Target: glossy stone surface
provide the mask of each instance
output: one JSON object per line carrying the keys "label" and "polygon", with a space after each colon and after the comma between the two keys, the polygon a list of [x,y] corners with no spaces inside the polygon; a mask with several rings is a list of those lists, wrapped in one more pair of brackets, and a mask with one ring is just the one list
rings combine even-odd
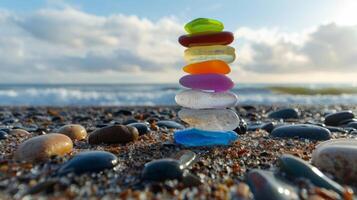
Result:
{"label": "glossy stone surface", "polygon": [[183,109],[178,112],[178,114],[179,118],[189,124],[191,127],[200,129],[205,130],[211,130],[228,131],[233,130],[237,127],[239,126],[239,122],[240,122],[238,115],[233,111],[229,109],[211,109],[203,110],[187,109]]}
{"label": "glossy stone surface", "polygon": [[69,125],[65,125],[59,128],[56,132],[59,133],[66,135],[72,139],[73,140],[81,140],[86,138],[87,137],[87,133],[86,129],[82,126],[78,124],[67,124]]}
{"label": "glossy stone surface", "polygon": [[210,32],[219,32],[223,30],[224,28],[224,27],[223,23],[219,21],[214,19],[204,18],[198,18],[191,21],[184,26],[184,28],[187,32],[191,34],[195,33]]}
{"label": "glossy stone surface", "polygon": [[234,37],[233,33],[224,31],[226,32],[208,32],[196,34],[183,35],[179,37],[179,42],[182,46],[186,47],[201,46],[220,45],[227,45],[233,42],[234,38]]}
{"label": "glossy stone surface", "polygon": [[150,127],[149,129],[150,124],[149,123],[145,123],[135,122],[136,123],[131,123],[127,125],[133,127],[134,127],[138,130],[139,134],[139,135],[143,135],[149,133],[150,131]]}
{"label": "glossy stone surface", "polygon": [[286,155],[282,155],[279,159],[278,166],[280,170],[280,171],[284,172],[290,177],[297,179],[301,178],[305,178],[311,181],[314,185],[331,190],[333,190],[338,193],[342,195],[344,191],[344,188],[336,182],[332,180],[325,175],[318,169],[314,166],[311,165],[307,162],[297,157],[291,155],[285,154]]}
{"label": "glossy stone surface", "polygon": [[265,171],[256,169],[252,169],[247,176],[247,181],[254,196],[254,200],[285,200],[287,199],[292,200],[298,200],[299,198],[296,189],[282,179],[278,177],[270,171]]}
{"label": "glossy stone surface", "polygon": [[182,167],[180,162],[174,159],[172,159],[166,158],[168,159],[163,159],[155,160],[145,164],[144,168],[142,172],[142,178],[145,180],[158,181],[162,181],[166,180],[175,179],[181,180],[183,177],[183,167]]}
{"label": "glossy stone surface", "polygon": [[295,119],[299,118],[299,113],[297,109],[289,108],[284,108],[286,109],[282,109],[268,113],[268,117],[270,118],[277,119]]}
{"label": "glossy stone surface", "polygon": [[188,150],[182,150],[175,154],[175,156],[173,158],[179,161],[181,165],[182,168],[186,168],[192,164],[195,160],[197,156],[195,152]]}
{"label": "glossy stone surface", "polygon": [[190,74],[206,74],[213,73],[222,74],[226,74],[230,73],[231,69],[230,68],[224,61],[218,60],[209,60],[211,61],[207,61],[186,65],[182,70]]}
{"label": "glossy stone surface", "polygon": [[233,47],[222,45],[213,45],[211,46],[201,46],[191,47],[185,50],[184,54],[184,58],[186,62],[190,64],[200,62],[212,60],[221,60],[227,63],[231,63],[235,60],[236,56],[235,54],[235,50]]}
{"label": "glossy stone surface", "polygon": [[114,126],[109,126],[102,128],[96,130],[91,133],[88,138],[88,142],[91,144],[102,144],[100,143],[109,144],[117,144],[119,143],[124,144],[133,141],[137,140],[139,136],[139,132],[138,131],[135,127],[122,125],[112,125]]}
{"label": "glossy stone surface", "polygon": [[321,127],[313,125],[303,124],[298,124],[296,125],[284,125],[276,128],[272,131],[271,135],[275,137],[282,137],[295,138],[295,137],[299,138],[303,138],[313,140],[327,140],[331,138],[331,133],[328,129]]}
{"label": "glossy stone surface", "polygon": [[211,146],[224,145],[229,145],[233,142],[238,139],[238,134],[233,131],[208,131],[192,128],[193,129],[188,129],[177,131],[174,134],[174,138],[175,142],[184,146],[189,147]]}
{"label": "glossy stone surface", "polygon": [[352,111],[342,111],[338,112],[329,114],[325,117],[325,124],[329,126],[338,126],[343,124],[341,122],[352,119],[355,117]]}
{"label": "glossy stone surface", "polygon": [[64,156],[72,151],[73,145],[72,140],[67,136],[62,134],[52,133],[50,134],[36,136],[27,140],[20,144],[14,156],[16,160],[20,161],[29,162],[34,162],[43,161],[53,156]]}
{"label": "glossy stone surface", "polygon": [[357,122],[354,121],[349,123],[345,126],[348,127],[349,127],[357,129]]}
{"label": "glossy stone surface", "polygon": [[206,92],[198,90],[185,90],[180,92],[175,96],[175,100],[177,104],[183,107],[195,109],[219,108],[224,108],[233,107],[237,105],[238,99],[237,95],[231,92],[221,92],[217,93],[211,92]]}
{"label": "glossy stone surface", "polygon": [[247,124],[243,118],[241,118],[239,124],[239,125],[235,130],[234,128],[234,132],[235,132],[241,135],[245,134],[247,131]]}
{"label": "glossy stone surface", "polygon": [[181,124],[177,122],[169,120],[161,120],[157,122],[156,125],[158,125],[160,127],[165,127],[171,129],[184,129],[185,127]]}
{"label": "glossy stone surface", "polygon": [[312,157],[312,163],[321,170],[329,173],[335,176],[339,180],[345,183],[357,183],[357,139],[335,139],[333,140],[329,140],[319,144],[313,152]]}
{"label": "glossy stone surface", "polygon": [[182,77],[179,81],[179,83],[183,86],[188,88],[200,90],[204,90],[218,92],[223,92],[229,90],[234,87],[234,84],[232,80],[228,77],[224,75],[220,74],[198,74],[194,75],[187,75]]}
{"label": "glossy stone surface", "polygon": [[115,167],[118,163],[118,158],[113,154],[109,152],[103,151],[88,151],[86,152],[82,152],[76,155],[71,159],[63,165],[61,166],[59,170],[59,174],[73,173],[77,174],[90,173],[95,173],[100,172],[107,169],[111,169]]}

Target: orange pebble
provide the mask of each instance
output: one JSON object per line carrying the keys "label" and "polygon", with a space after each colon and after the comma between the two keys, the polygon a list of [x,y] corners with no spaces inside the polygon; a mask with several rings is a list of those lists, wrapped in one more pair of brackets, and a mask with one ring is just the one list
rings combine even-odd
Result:
{"label": "orange pebble", "polygon": [[219,60],[209,60],[211,61],[207,61],[186,65],[183,69],[184,71],[191,74],[205,74],[210,73],[227,74],[231,71],[229,66],[223,61]]}

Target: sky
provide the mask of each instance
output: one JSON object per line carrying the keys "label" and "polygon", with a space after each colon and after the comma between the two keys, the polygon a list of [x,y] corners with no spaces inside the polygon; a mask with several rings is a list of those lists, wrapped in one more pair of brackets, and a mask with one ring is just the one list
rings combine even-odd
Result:
{"label": "sky", "polygon": [[228,0],[224,1],[202,0],[185,0],[175,1],[159,0],[145,1],[134,0],[130,1],[118,0],[78,0],[74,1],[56,0],[31,0],[23,1],[1,0],[0,8],[0,83],[176,83],[184,74],[181,69],[185,64],[183,57],[184,48],[177,41],[178,37],[184,34],[184,24],[198,17],[216,18],[224,23],[225,31],[234,32],[235,40],[231,45],[236,49],[237,59],[231,65],[232,73],[228,75],[235,83],[357,83],[357,0],[270,0]]}

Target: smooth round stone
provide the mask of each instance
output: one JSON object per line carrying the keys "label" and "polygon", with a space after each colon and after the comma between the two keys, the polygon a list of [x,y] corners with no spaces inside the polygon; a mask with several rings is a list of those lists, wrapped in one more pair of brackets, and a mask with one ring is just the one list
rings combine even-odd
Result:
{"label": "smooth round stone", "polygon": [[235,50],[233,47],[222,45],[213,45],[211,46],[201,46],[191,47],[185,50],[184,53],[184,58],[186,62],[190,64],[193,63],[202,62],[212,60],[221,60],[227,63],[227,64],[232,63],[235,59],[236,55],[235,54]]}
{"label": "smooth round stone", "polygon": [[234,132],[238,133],[238,134],[242,135],[246,133],[248,128],[247,125],[247,124],[244,119],[240,119],[240,121],[239,125],[235,130],[234,128]]}
{"label": "smooth round stone", "polygon": [[231,69],[230,68],[224,61],[218,60],[209,60],[211,61],[207,61],[186,65],[182,70],[190,74],[206,74],[213,73],[222,74],[226,74],[230,73]]}
{"label": "smooth round stone", "polygon": [[179,81],[180,84],[185,87],[193,89],[204,90],[218,92],[223,92],[229,90],[234,87],[234,84],[232,80],[226,76],[221,74],[198,74],[194,75],[187,75],[182,77]]}
{"label": "smooth round stone", "polygon": [[201,46],[220,45],[227,45],[233,42],[234,38],[234,37],[233,33],[229,32],[206,32],[204,33],[194,34],[184,35],[180,36],[178,41],[182,46],[186,47]]}
{"label": "smooth round stone", "polygon": [[9,134],[12,135],[19,137],[24,137],[29,135],[31,134],[27,131],[22,129],[13,129],[9,131]]}
{"label": "smooth round stone", "polygon": [[82,126],[78,124],[68,124],[70,125],[65,125],[61,127],[57,130],[57,133],[60,133],[66,135],[72,139],[73,140],[81,140],[86,138],[87,137],[87,133],[86,129]]}
{"label": "smooth round stone", "polygon": [[337,126],[342,125],[341,122],[344,121],[353,119],[355,117],[352,111],[342,111],[340,112],[332,113],[327,115],[325,118],[325,124],[329,126]]}
{"label": "smooth round stone", "polygon": [[331,190],[333,190],[339,194],[343,194],[344,190],[344,188],[340,185],[323,174],[320,170],[301,159],[292,155],[284,154],[279,158],[279,162],[278,164],[280,171],[285,172],[288,176],[296,179],[305,178],[311,181],[314,185]]}
{"label": "smooth round stone", "polygon": [[8,133],[4,132],[6,131],[1,131],[0,129],[0,140],[7,139],[8,137]]}
{"label": "smooth round stone", "polygon": [[174,121],[168,120],[161,120],[157,122],[156,125],[160,127],[165,127],[171,129],[184,129],[185,127],[181,124],[178,123]]}
{"label": "smooth round stone", "polygon": [[275,111],[270,112],[268,115],[269,118],[278,119],[295,119],[299,118],[299,113],[297,109],[289,108],[284,108],[286,109],[282,109]]}
{"label": "smooth round stone", "polygon": [[139,132],[138,131],[135,127],[122,125],[112,125],[114,126],[109,126],[102,128],[96,130],[90,134],[88,138],[88,142],[91,144],[102,144],[100,143],[109,144],[116,144],[120,143],[123,144],[137,140],[139,136]]}
{"label": "smooth round stone", "polygon": [[298,124],[296,125],[284,125],[276,128],[272,131],[271,135],[275,137],[279,137],[296,138],[294,137],[314,140],[327,140],[331,138],[331,133],[328,129],[321,127],[313,125],[303,124]]}
{"label": "smooth round stone", "polygon": [[72,140],[68,136],[61,134],[53,133],[44,135],[36,136],[27,140],[20,144],[15,154],[15,159],[19,161],[30,162],[44,161],[52,156],[64,156],[72,151],[73,145]]}
{"label": "smooth round stone", "polygon": [[348,127],[352,128],[357,129],[357,122],[354,121],[349,123],[345,126]]}
{"label": "smooth round stone", "polygon": [[204,18],[198,18],[194,20],[193,20],[185,25],[184,28],[187,32],[191,34],[195,33],[210,32],[219,32],[223,30],[224,28],[224,27],[223,23],[219,21],[214,19]]}
{"label": "smooth round stone", "polygon": [[82,152],[76,155],[70,160],[60,167],[59,171],[59,174],[73,173],[77,174],[90,173],[95,173],[100,172],[107,169],[111,169],[115,167],[118,163],[118,158],[113,154],[109,152],[103,151],[88,151],[86,152]]}
{"label": "smooth round stone", "polygon": [[238,134],[233,131],[210,131],[192,128],[193,129],[188,129],[177,131],[174,134],[174,139],[176,143],[187,147],[195,147],[225,145],[231,145],[234,141],[238,139]]}
{"label": "smooth round stone", "polygon": [[296,200],[300,199],[295,188],[288,183],[271,172],[257,169],[253,169],[248,173],[247,178],[247,182],[254,196],[255,200]]}
{"label": "smooth round stone", "polygon": [[185,90],[180,92],[175,96],[175,100],[177,104],[183,107],[195,109],[219,108],[223,108],[232,107],[236,106],[238,99],[237,95],[231,92],[221,92],[217,93],[200,91],[201,90]]}
{"label": "smooth round stone", "polygon": [[233,111],[229,109],[211,109],[203,110],[187,109],[183,109],[178,112],[178,114],[179,118],[189,124],[191,127],[200,129],[204,130],[221,131],[229,131],[234,130],[237,126],[238,128],[240,120],[237,114]]}
{"label": "smooth round stone", "polygon": [[149,133],[150,131],[149,125],[150,126],[148,123],[143,123],[137,122],[135,123],[131,123],[127,125],[130,126],[134,127],[138,130],[139,134],[139,135],[143,135]]}
{"label": "smooth round stone", "polygon": [[142,172],[142,177],[144,180],[159,181],[174,179],[182,180],[183,176],[183,168],[178,160],[172,159],[166,158],[168,159],[163,159],[155,160],[145,164],[144,168]]}
{"label": "smooth round stone", "polygon": [[320,169],[329,173],[333,175],[341,181],[345,183],[357,183],[357,139],[335,139],[333,140],[329,140],[320,144],[315,147],[317,148],[313,151],[312,158],[312,163]]}

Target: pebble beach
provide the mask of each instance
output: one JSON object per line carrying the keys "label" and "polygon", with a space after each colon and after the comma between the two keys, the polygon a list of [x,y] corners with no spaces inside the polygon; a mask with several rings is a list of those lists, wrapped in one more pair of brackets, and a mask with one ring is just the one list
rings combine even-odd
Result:
{"label": "pebble beach", "polygon": [[[312,162],[313,153],[318,145],[323,142],[338,139],[347,139],[352,144],[357,139],[357,129],[354,114],[357,110],[356,105],[309,106],[283,106],[244,105],[232,108],[241,119],[240,125],[235,131],[240,137],[229,146],[198,147],[190,148],[179,145],[173,139],[174,132],[189,126],[177,117],[179,106],[128,107],[0,107],[0,199],[85,199],[89,198],[100,199],[259,199],[263,196],[273,195],[276,188],[282,188],[290,193],[276,196],[282,199],[354,199],[353,192],[357,191],[356,170],[356,146],[347,149],[351,154],[338,155],[349,159],[336,170],[327,168],[318,160],[319,156]],[[308,167],[317,164],[317,168],[323,173],[327,180],[337,184],[340,189],[322,188],[323,183],[301,176],[291,175],[281,167],[282,155],[291,155],[306,162]],[[300,171],[299,167],[293,165],[293,170]],[[339,172],[351,172],[348,176]]]}

